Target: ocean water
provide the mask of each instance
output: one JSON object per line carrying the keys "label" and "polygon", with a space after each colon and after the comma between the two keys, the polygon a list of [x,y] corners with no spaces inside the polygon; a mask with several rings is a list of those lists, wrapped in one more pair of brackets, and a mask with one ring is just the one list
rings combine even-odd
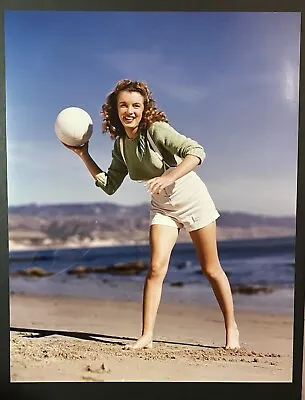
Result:
{"label": "ocean water", "polygon": [[[27,277],[10,277],[10,292],[19,292],[43,295],[59,295],[107,299],[112,300],[141,301],[143,284],[146,276],[146,271],[138,275],[87,274],[80,278],[74,275],[67,274],[68,270],[80,265],[91,267],[104,266],[133,261],[149,262],[149,246],[142,245],[95,248],[63,249],[10,252],[10,260],[9,267],[10,271],[23,270],[33,266],[40,267],[53,272],[52,276],[39,278]],[[268,294],[262,293],[251,295],[234,294],[234,302],[238,308],[272,312],[293,312],[293,295],[295,264],[295,238],[277,238],[273,239],[237,240],[218,242],[218,248],[221,263],[228,276],[231,285],[255,285],[272,287],[274,291]],[[193,243],[177,244],[173,250],[167,275],[164,283],[163,300],[173,302],[216,304],[209,282],[200,270]],[[179,287],[171,286],[176,282],[183,283]]]}
{"label": "ocean water", "polygon": [[[279,287],[293,287],[295,267],[294,262],[295,254],[294,250],[295,242],[294,238],[239,240],[219,242],[218,246],[220,261],[229,278],[231,284],[236,285],[244,284],[249,285],[267,285]],[[80,265],[91,267],[106,266],[121,263],[127,263],[135,260],[149,262],[149,245],[136,245],[132,246],[125,246],[94,248],[63,249],[10,252],[10,261],[9,266],[10,272],[35,266],[57,274],[67,275],[68,270]],[[179,281],[185,284],[208,284],[206,278],[202,275],[193,244],[188,242],[174,246],[167,275],[166,282],[170,283]],[[131,276],[122,276],[106,274],[95,274],[94,279],[121,280],[143,281],[146,275],[145,271],[139,275]]]}

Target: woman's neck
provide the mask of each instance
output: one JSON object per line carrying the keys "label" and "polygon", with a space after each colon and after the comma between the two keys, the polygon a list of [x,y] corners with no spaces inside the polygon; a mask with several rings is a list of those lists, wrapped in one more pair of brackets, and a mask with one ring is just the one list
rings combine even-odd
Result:
{"label": "woman's neck", "polygon": [[131,129],[127,129],[127,131],[125,127],[125,131],[127,138],[131,139],[131,140],[136,138],[138,136],[139,132],[138,126],[137,128]]}

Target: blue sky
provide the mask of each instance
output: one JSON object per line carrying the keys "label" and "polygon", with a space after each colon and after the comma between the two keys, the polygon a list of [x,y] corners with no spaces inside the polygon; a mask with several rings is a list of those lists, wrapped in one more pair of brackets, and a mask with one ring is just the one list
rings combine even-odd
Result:
{"label": "blue sky", "polygon": [[126,12],[21,12],[11,11],[5,13],[5,42],[7,109],[8,183],[9,205],[34,203],[43,204],[85,202],[115,202],[121,204],[138,204],[149,201],[149,196],[144,187],[127,178],[115,195],[109,196],[94,186],[94,182],[79,158],[61,145],[54,132],[54,121],[59,111],[68,106],[82,107],[91,114],[94,124],[94,132],[90,144],[91,155],[105,171],[110,163],[113,143],[108,136],[102,135],[99,112],[106,96],[121,78],[145,80],[153,90],[158,106],[166,112],[172,125],[181,133],[194,139],[204,146],[207,158],[197,171],[205,182],[219,210],[238,211],[274,215],[295,215],[297,144],[300,15],[296,13],[230,13]]}

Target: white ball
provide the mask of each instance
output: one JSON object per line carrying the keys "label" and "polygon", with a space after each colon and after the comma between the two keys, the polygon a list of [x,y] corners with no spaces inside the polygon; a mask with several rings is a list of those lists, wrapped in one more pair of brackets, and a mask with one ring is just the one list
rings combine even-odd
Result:
{"label": "white ball", "polygon": [[91,118],[89,114],[84,110],[80,108],[76,107],[70,107],[62,110],[58,115],[55,122],[55,130],[56,134],[60,141],[68,145],[73,146],[80,146],[88,142],[92,134],[93,128],[93,123]]}

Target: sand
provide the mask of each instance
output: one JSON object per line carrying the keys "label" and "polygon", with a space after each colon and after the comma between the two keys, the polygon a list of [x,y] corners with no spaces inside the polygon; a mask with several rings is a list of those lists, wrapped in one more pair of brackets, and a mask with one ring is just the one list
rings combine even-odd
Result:
{"label": "sand", "polygon": [[124,344],[131,343],[139,335],[141,327],[141,303],[129,301],[111,301],[65,297],[42,297],[16,294],[12,294],[10,299],[11,305],[11,381],[179,381],[292,381],[293,316],[289,314],[277,315],[245,311],[237,311],[236,315],[241,335],[241,349],[237,351],[224,350],[224,328],[221,314],[218,308],[187,304],[161,304],[157,320],[153,350],[124,350]]}

